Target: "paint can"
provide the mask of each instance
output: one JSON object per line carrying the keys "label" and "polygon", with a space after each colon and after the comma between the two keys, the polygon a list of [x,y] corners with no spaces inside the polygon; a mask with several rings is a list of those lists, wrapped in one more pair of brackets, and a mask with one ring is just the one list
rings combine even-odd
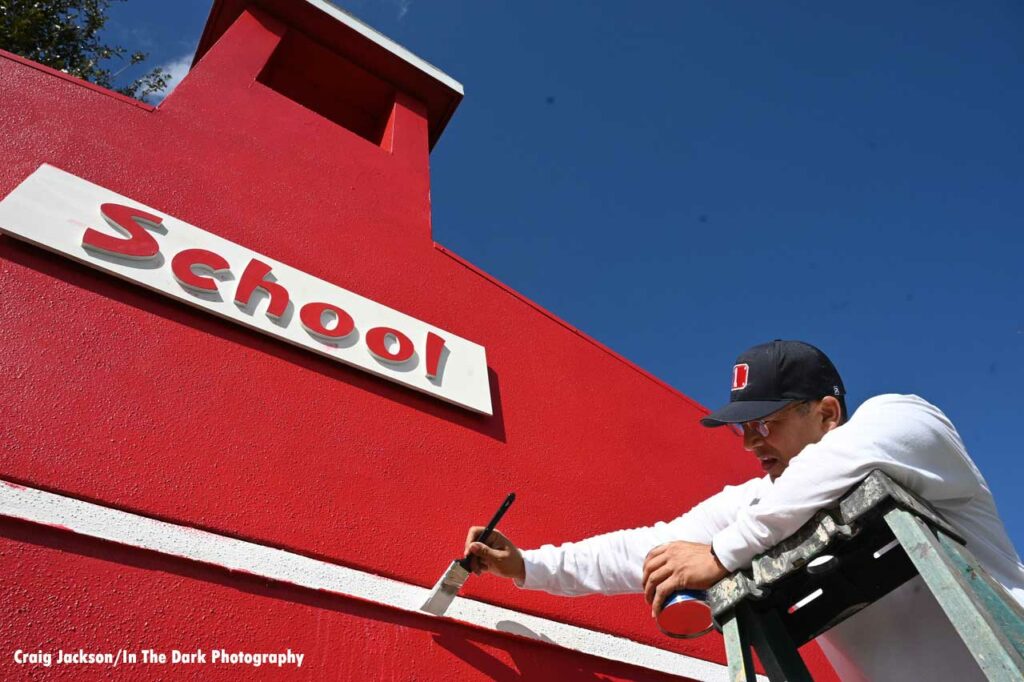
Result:
{"label": "paint can", "polygon": [[699,637],[710,632],[713,628],[711,608],[707,602],[707,593],[703,590],[679,590],[670,595],[657,618],[657,623],[662,632],[670,637],[687,639]]}

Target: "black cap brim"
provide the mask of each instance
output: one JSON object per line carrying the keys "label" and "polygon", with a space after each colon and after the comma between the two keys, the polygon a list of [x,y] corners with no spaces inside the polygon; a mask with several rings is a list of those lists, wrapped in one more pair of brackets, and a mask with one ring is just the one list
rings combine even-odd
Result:
{"label": "black cap brim", "polygon": [[732,423],[741,423],[761,419],[770,415],[797,400],[791,399],[763,401],[738,401],[730,402],[726,406],[702,419],[700,423],[704,426],[712,428]]}

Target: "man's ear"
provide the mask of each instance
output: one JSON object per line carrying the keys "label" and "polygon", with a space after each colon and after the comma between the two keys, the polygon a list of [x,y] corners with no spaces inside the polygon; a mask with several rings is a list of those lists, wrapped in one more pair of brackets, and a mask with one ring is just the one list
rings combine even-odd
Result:
{"label": "man's ear", "polygon": [[819,413],[821,417],[823,425],[826,431],[830,431],[840,425],[842,417],[842,410],[839,402],[834,396],[826,396],[821,399],[819,406]]}

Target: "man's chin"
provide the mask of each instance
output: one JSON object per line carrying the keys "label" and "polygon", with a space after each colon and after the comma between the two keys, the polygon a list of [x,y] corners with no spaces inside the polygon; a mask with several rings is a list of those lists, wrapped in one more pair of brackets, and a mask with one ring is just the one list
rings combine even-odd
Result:
{"label": "man's chin", "polygon": [[761,464],[763,471],[769,475],[772,481],[776,480],[785,470],[787,468],[785,463],[780,460],[773,459],[771,460],[762,460]]}

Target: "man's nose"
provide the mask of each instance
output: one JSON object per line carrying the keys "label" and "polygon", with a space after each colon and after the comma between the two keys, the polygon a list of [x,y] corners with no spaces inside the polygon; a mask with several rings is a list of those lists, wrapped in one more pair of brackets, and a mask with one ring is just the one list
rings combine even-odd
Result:
{"label": "man's nose", "polygon": [[743,448],[748,451],[753,451],[757,445],[761,444],[763,438],[757,429],[744,425],[743,426]]}

